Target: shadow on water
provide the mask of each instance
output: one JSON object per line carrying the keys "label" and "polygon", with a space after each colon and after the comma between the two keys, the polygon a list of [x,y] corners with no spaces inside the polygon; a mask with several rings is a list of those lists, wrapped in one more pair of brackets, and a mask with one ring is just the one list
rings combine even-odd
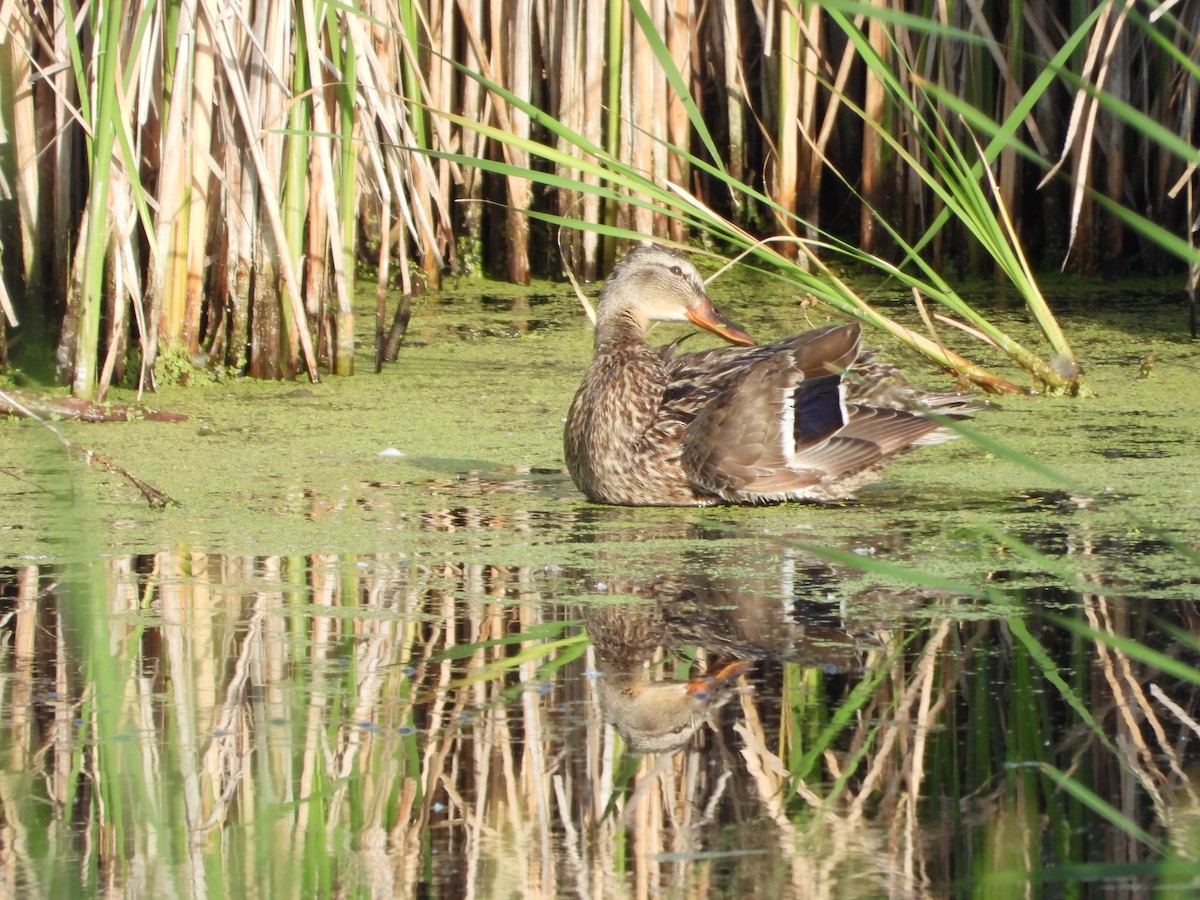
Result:
{"label": "shadow on water", "polygon": [[[79,566],[26,565],[2,570],[4,878],[14,893],[35,897],[116,891],[145,896],[477,895],[574,896],[725,895],[942,897],[985,884],[1035,883],[1043,896],[1077,896],[1081,877],[1139,896],[1161,883],[1192,884],[1197,877],[1198,624],[1193,600],[1171,591],[1195,582],[1200,563],[1192,549],[1144,535],[1136,546],[1106,538],[1090,542],[1069,494],[1008,499],[1063,511],[982,576],[976,596],[933,584],[891,584],[879,568],[869,577],[809,550],[816,541],[634,511],[574,507],[529,517],[491,516],[476,508],[428,509],[418,517],[421,532],[463,538],[455,551],[243,558],[183,550],[109,558]],[[509,566],[487,561],[480,533],[538,529],[555,535],[563,563]],[[1145,559],[1175,557],[1178,578],[1110,579],[1100,559],[1119,550]],[[838,536],[847,558],[903,557],[902,537]]]}

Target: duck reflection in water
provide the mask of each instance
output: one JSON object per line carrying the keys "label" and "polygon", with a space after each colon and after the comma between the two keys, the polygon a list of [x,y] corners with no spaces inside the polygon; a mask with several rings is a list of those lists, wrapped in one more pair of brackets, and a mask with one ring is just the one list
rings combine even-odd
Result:
{"label": "duck reflection in water", "polygon": [[[582,616],[596,653],[598,695],[605,714],[633,751],[665,753],[679,749],[733,697],[756,662],[790,662],[834,673],[858,671],[863,651],[879,644],[869,633],[876,622],[846,617],[825,598],[838,573],[821,563],[788,572],[795,579],[790,593],[780,593],[779,568],[789,568],[786,560],[775,559],[774,572],[758,578],[720,577],[694,567],[677,576],[660,576],[643,580],[628,578],[592,580],[593,593],[630,599],[585,603]],[[655,663],[686,644],[704,649],[709,664],[704,672],[686,680],[657,680],[664,665]],[[916,601],[918,594],[894,595],[871,591],[856,608],[870,608],[885,617],[896,610],[893,601]],[[773,591],[763,583],[774,579]]]}
{"label": "duck reflection in water", "polygon": [[606,715],[632,749],[642,752],[671,752],[683,746],[710,716],[732,696],[732,687],[750,667],[750,660],[733,660],[715,665],[707,674],[685,681],[656,681],[652,679],[653,662],[660,648],[671,640],[659,605],[634,602],[586,606],[583,619],[596,652],[598,675],[597,684],[600,701]]}

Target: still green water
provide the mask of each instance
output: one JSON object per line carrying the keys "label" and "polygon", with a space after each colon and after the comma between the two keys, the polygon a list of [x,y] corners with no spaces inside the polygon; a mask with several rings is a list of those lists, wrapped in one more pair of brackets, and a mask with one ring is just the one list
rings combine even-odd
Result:
{"label": "still green water", "polygon": [[[449,291],[418,303],[405,347],[387,371],[306,385],[195,378],[149,397],[149,406],[189,415],[186,423],[58,424],[73,441],[114,459],[182,504],[151,511],[128,483],[70,460],[36,422],[0,422],[0,448],[11,476],[0,479],[0,700],[0,892],[25,896],[715,896],[874,897],[1142,895],[1196,878],[1200,655],[1196,632],[1200,571],[1200,358],[1186,337],[1182,292],[1169,285],[1072,284],[1058,307],[1096,398],[1005,398],[973,425],[1029,461],[963,440],[906,455],[852,505],[683,510],[599,508],[582,502],[562,468],[561,422],[590,352],[590,329],[564,288]],[[718,285],[713,296],[760,341],[828,320],[785,296],[762,308],[763,285]],[[891,348],[884,353],[929,388],[947,387],[938,373]],[[981,296],[975,296],[1034,345],[1021,311]]]}

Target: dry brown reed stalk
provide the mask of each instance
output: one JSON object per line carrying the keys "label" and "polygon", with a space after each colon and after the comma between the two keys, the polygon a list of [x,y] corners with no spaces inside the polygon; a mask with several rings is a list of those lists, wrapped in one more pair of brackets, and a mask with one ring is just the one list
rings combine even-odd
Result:
{"label": "dry brown reed stalk", "polygon": [[[687,85],[693,83],[692,52],[697,30],[691,0],[664,0],[663,17],[667,49],[676,70]],[[691,149],[691,122],[682,100],[675,92],[664,89],[660,93],[666,103],[664,132],[670,145],[686,153]],[[684,154],[673,152],[666,155],[665,183],[687,184],[691,182],[690,167]],[[666,231],[673,241],[685,243],[690,237],[682,221],[672,218],[666,220]],[[663,234],[661,220],[655,234]]]}
{"label": "dry brown reed stalk", "polygon": [[[1166,694],[1164,690],[1156,683],[1152,682],[1149,687],[1150,695],[1169,711],[1182,725],[1196,737],[1200,737],[1200,724],[1176,702]],[[1200,798],[1197,794],[1197,786],[1193,783],[1191,778],[1183,778],[1180,783],[1180,787],[1186,795],[1187,802],[1194,807],[1200,804]],[[1173,745],[1164,745],[1164,749],[1170,748],[1173,769],[1178,770],[1178,761],[1175,756],[1175,749]]]}
{"label": "dry brown reed stalk", "polygon": [[[481,275],[483,238],[483,170],[466,166],[464,170],[461,192],[461,224],[458,229],[459,263],[466,271]],[[481,71],[482,63],[477,51],[481,44],[479,36],[483,27],[483,3],[458,3],[466,39],[462,64],[472,71]],[[469,121],[488,121],[491,98],[474,79],[461,79],[460,113]],[[469,157],[482,157],[486,155],[486,138],[471,129],[462,129],[459,139],[463,155]]]}
{"label": "dry brown reed stalk", "polygon": [[[6,33],[1,45],[9,51],[5,55],[12,86],[20,86],[12,98],[10,142],[13,154],[15,192],[24,208],[15,223],[21,243],[24,281],[31,288],[40,287],[39,270],[35,262],[39,244],[36,232],[39,220],[37,213],[41,205],[38,159],[39,151],[37,112],[34,93],[34,71],[30,53],[23,48],[32,48],[32,30],[30,18],[25,10],[15,8],[0,17],[0,26]],[[4,310],[10,326],[15,326],[17,322],[9,304],[6,287],[1,287],[6,297]]]}
{"label": "dry brown reed stalk", "polygon": [[[789,779],[790,772],[776,751],[768,747],[766,729],[756,704],[749,695],[742,694],[743,721],[734,726],[743,741],[741,753],[747,767],[747,774],[763,814],[777,828],[776,847],[781,859],[786,860],[788,881],[796,896],[820,898],[836,896],[849,880],[859,883],[864,893],[873,895],[881,890],[891,873],[879,871],[881,856],[877,835],[871,823],[848,817],[841,802],[820,796],[801,779]],[[789,786],[810,808],[810,814],[800,817],[787,811],[787,797]]]}
{"label": "dry brown reed stalk", "polygon": [[[634,170],[652,178],[656,173],[656,160],[660,155],[656,153],[653,135],[663,133],[656,129],[656,92],[658,71],[648,38],[633,20],[632,15],[626,10],[622,21],[623,37],[629,52],[622,57],[621,110],[626,112],[622,114],[620,145],[622,156],[628,159]],[[634,207],[627,212],[629,225],[636,232],[649,235],[654,233],[654,212],[644,207]],[[651,11],[661,9],[661,1],[651,5]]]}
{"label": "dry brown reed stalk", "polygon": [[80,714],[80,708],[93,689],[91,684],[79,685],[73,677],[74,665],[73,654],[68,645],[68,628],[66,618],[61,610],[55,609],[53,619],[53,649],[50,660],[56,699],[53,705],[53,719],[49,734],[51,751],[48,775],[48,794],[52,806],[60,816],[72,805],[76,798],[71,795],[77,763],[86,755],[86,750],[80,746],[80,735],[76,723]]}
{"label": "dry brown reed stalk", "polygon": [[[884,144],[879,132],[890,128],[887,118],[886,89],[880,80],[869,67],[865,75],[864,98],[862,107],[866,126],[863,130],[861,157],[861,182],[859,190],[863,201],[860,208],[858,247],[869,253],[877,253],[881,250],[877,214],[889,219],[891,207],[887,182],[888,174],[885,170]],[[869,16],[867,26],[868,41],[872,51],[886,62],[890,54],[883,23],[878,17]],[[887,0],[871,0],[871,5],[882,11],[887,6]]]}
{"label": "dry brown reed stalk", "polygon": [[[312,122],[315,133],[309,139],[309,196],[307,261],[308,277],[304,289],[306,322],[320,322],[328,304],[326,287],[331,277],[334,297],[333,308],[328,320],[333,336],[327,347],[330,368],[337,375],[353,375],[354,319],[350,295],[353,289],[353,262],[347,263],[341,210],[337,195],[355,184],[355,156],[346,152],[341,155],[343,170],[341,184],[336,181],[331,135],[336,127],[329,112],[329,100],[333,100],[333,88],[325,82],[321,65],[310,65],[310,92],[326,101],[312,104]],[[309,60],[320,60],[325,50],[318,38],[325,32],[318,25],[311,7],[305,4],[303,30],[308,42],[306,55]],[[293,136],[288,152],[294,152],[299,139]],[[351,135],[342,135],[347,141]]]}
{"label": "dry brown reed stalk", "polygon": [[[746,92],[746,81],[742,57],[742,33],[736,7],[730,4],[715,4],[706,18],[710,33],[699,38],[704,41],[703,46],[712,48],[720,62],[720,82],[721,94],[718,106],[724,116],[727,141],[724,148],[726,167],[733,178],[744,183],[748,181],[746,140],[745,135],[746,109],[750,105]],[[731,198],[735,211],[741,206],[743,199],[735,196]]]}
{"label": "dry brown reed stalk", "polygon": [[[585,39],[581,49],[583,56],[583,90],[580,98],[585,117],[581,133],[592,146],[603,146],[604,72],[605,0],[584,0],[583,16]],[[582,254],[582,277],[586,280],[595,280],[603,263],[600,254],[598,235],[593,231],[585,231],[581,238]],[[603,220],[600,198],[592,193],[584,193],[581,214],[584,223],[598,224]],[[593,186],[599,183],[598,173],[586,172],[582,180],[584,184]]]}
{"label": "dry brown reed stalk", "polygon": [[[958,676],[942,669],[959,670],[962,665],[947,661],[946,645],[951,635],[950,619],[943,618],[925,643],[912,671],[907,670],[905,657],[886,648],[896,645],[894,636],[876,633],[886,649],[872,652],[880,659],[864,663],[867,671],[884,665],[891,676],[879,685],[849,735],[844,751],[824,754],[829,781],[843,778],[847,765],[856,764],[862,772],[845,781],[840,794],[818,795],[803,781],[795,781],[796,793],[817,811],[810,828],[837,834],[855,834],[854,840],[834,841],[836,851],[811,860],[801,855],[792,873],[795,884],[816,885],[838,883],[837,871],[862,853],[887,855],[889,877],[903,879],[900,889],[905,895],[918,895],[928,880],[917,815],[926,756],[926,741],[950,698]],[[789,772],[776,754],[768,750],[762,722],[752,701],[743,696],[743,723],[736,727],[744,742],[742,752],[767,814],[781,830],[781,839],[793,848],[818,836],[812,829],[803,837],[784,810],[784,786]],[[887,826],[872,837],[868,835],[879,825]]]}
{"label": "dry brown reed stalk", "polygon": [[189,883],[195,885],[200,893],[207,894],[203,832],[214,805],[212,795],[205,797],[202,785],[202,754],[200,728],[211,721],[216,692],[214,677],[211,610],[207,605],[203,582],[191,583],[185,580],[185,568],[179,555],[172,553],[159,553],[156,558],[164,650],[163,663],[169,673],[169,704],[173,711],[174,734],[157,736],[152,721],[140,723],[139,733],[152,737],[142,745],[149,751],[168,743],[174,748],[178,775],[182,790],[182,810],[188,840],[185,852]]}
{"label": "dry brown reed stalk", "polygon": [[[38,752],[36,719],[33,714],[39,649],[39,614],[43,597],[39,567],[26,565],[18,568],[13,609],[4,616],[6,627],[10,616],[15,620],[0,645],[0,653],[11,654],[6,689],[3,696],[7,735],[2,767],[9,777],[0,779],[0,801],[10,810],[18,807],[22,782],[31,777],[30,762]],[[21,816],[7,816],[0,831],[11,850],[10,863],[0,867],[0,887],[15,897],[18,863],[34,871],[26,857],[31,835]],[[48,789],[51,802],[60,809],[64,799],[52,782]],[[54,734],[70,742],[71,734]]]}
{"label": "dry brown reed stalk", "polygon": [[[506,85],[519,100],[529,101],[532,96],[534,13],[533,0],[516,0],[510,3],[492,2],[492,17],[501,23],[503,31],[493,30],[493,71],[504,72]],[[525,213],[532,204],[531,182],[518,176],[507,178],[509,211],[505,222],[506,254],[506,273],[509,280],[519,284],[526,284],[530,282],[529,241],[529,220]],[[528,139],[530,135],[530,119],[526,113],[515,107],[509,111],[510,129],[518,139]],[[530,163],[529,153],[512,147],[509,152],[511,164],[520,168],[528,168]]]}
{"label": "dry brown reed stalk", "polygon": [[[408,102],[409,90],[397,91],[395,86],[406,79],[418,97],[423,89],[414,65],[417,55],[395,4],[385,3],[369,6],[375,24],[368,25],[352,15],[344,20],[363,63],[356,69],[362,87],[366,113],[357,117],[356,123],[373,177],[368,180],[359,204],[363,218],[369,219],[373,210],[379,219],[379,239],[376,287],[376,368],[395,357],[408,322],[410,299],[420,286],[413,274],[418,265],[426,278],[435,282],[444,258],[437,234],[449,234],[449,216],[445,199],[430,194],[433,179],[428,160],[403,148],[419,146],[420,112]],[[386,311],[393,251],[395,255],[401,295],[393,325],[385,341],[382,335],[387,330]],[[444,91],[447,87],[438,81],[437,90]],[[458,171],[451,166],[450,173],[458,178]]]}
{"label": "dry brown reed stalk", "polygon": [[[1104,679],[1104,696],[1111,696],[1117,716],[1118,732],[1117,745],[1124,750],[1124,778],[1135,777],[1152,801],[1157,819],[1164,825],[1170,824],[1171,797],[1179,789],[1194,796],[1191,778],[1182,768],[1172,738],[1168,736],[1144,687],[1146,675],[1123,651],[1104,642],[1097,642],[1098,667],[1096,676]],[[1110,600],[1101,593],[1084,597],[1086,616],[1093,629],[1112,635],[1128,635],[1131,624],[1121,602]],[[1165,759],[1170,776],[1158,764]]]}
{"label": "dry brown reed stalk", "polygon": [[[228,681],[220,687],[219,694],[224,699],[214,709],[207,743],[203,751],[201,767],[205,777],[204,786],[209,807],[202,829],[219,828],[229,821],[231,804],[244,778],[248,782],[241,794],[242,810],[254,810],[252,776],[248,769],[249,748],[243,745],[256,717],[246,713],[247,698],[254,683],[266,684],[268,693],[276,693],[278,682],[272,678],[263,658],[268,644],[263,635],[268,617],[269,593],[261,592],[254,598]],[[228,595],[216,599],[218,603],[225,601],[232,610],[238,608],[234,597]],[[272,768],[269,757],[265,768]],[[271,720],[282,721],[281,715]]]}
{"label": "dry brown reed stalk", "polygon": [[[561,122],[573,133],[582,134],[589,114],[585,106],[586,78],[584,69],[585,61],[586,32],[584,26],[584,3],[579,0],[549,4],[545,18],[547,85],[547,97],[551,107],[560,110]],[[562,229],[556,239],[564,267],[569,273],[572,267],[580,265],[579,241]],[[548,204],[557,215],[568,216],[579,204],[579,198],[573,198],[565,191],[556,191]],[[555,136],[555,145],[559,152],[577,159],[582,156],[582,151],[563,136]],[[560,163],[555,166],[556,175],[565,178],[572,178],[573,168]],[[573,240],[570,247],[565,245],[566,240]]]}
{"label": "dry brown reed stalk", "polygon": [[[430,0],[427,23],[431,53],[426,65],[428,72],[426,91],[431,105],[439,109],[453,108],[456,79],[451,61],[455,59],[460,28],[454,14],[454,0]],[[437,195],[444,199],[451,197],[451,184],[461,179],[456,167],[448,160],[443,159],[435,161]],[[449,136],[442,131],[444,124],[434,118],[430,124],[439,131],[438,144],[447,147],[450,143]]]}
{"label": "dry brown reed stalk", "polygon": [[[1099,237],[1096,233],[1096,208],[1087,198],[1087,188],[1092,182],[1092,159],[1099,140],[1107,140],[1112,150],[1112,134],[1097,135],[1097,123],[1101,112],[1099,100],[1081,87],[1076,92],[1064,144],[1064,151],[1057,164],[1046,175],[1043,184],[1055,174],[1069,159],[1071,163],[1069,175],[1072,186],[1068,248],[1077,251],[1082,258],[1080,264],[1086,271],[1096,267],[1095,254]],[[1089,43],[1081,75],[1087,82],[1103,89],[1110,72],[1114,73],[1121,62],[1115,59],[1115,50],[1119,46],[1132,1],[1104,10]],[[1122,79],[1117,74],[1118,88]]]}
{"label": "dry brown reed stalk", "polygon": [[[402,84],[390,115],[375,114],[382,127],[390,131],[398,126],[402,142],[389,145],[393,151],[400,154],[403,164],[402,176],[393,176],[393,189],[409,223],[409,240],[413,243],[424,278],[435,285],[452,249],[450,239],[452,231],[448,209],[449,200],[436,190],[439,178],[422,152],[412,152],[413,148],[425,148],[430,142],[429,124],[418,104],[421,98],[429,98],[432,104],[447,99],[433,94],[425,78],[422,60],[428,57],[423,48],[429,40],[427,21],[422,17],[420,25],[403,15],[401,11],[420,17],[420,4],[383,4],[388,14],[381,20],[392,22],[396,45],[403,56],[398,75]],[[433,133],[437,135],[441,146],[450,146],[450,137],[434,122]]]}
{"label": "dry brown reed stalk", "polygon": [[[775,148],[776,154],[773,198],[783,210],[794,213],[797,209],[797,198],[800,191],[799,139],[803,129],[800,113],[802,93],[800,85],[802,72],[802,57],[808,54],[802,47],[801,10],[798,3],[783,3],[780,8],[780,45],[778,53],[778,131]],[[777,224],[785,233],[792,233],[791,218],[776,214]],[[789,256],[796,256],[796,248],[784,242],[782,251]]]}
{"label": "dry brown reed stalk", "polygon": [[[325,734],[328,719],[327,712],[330,700],[337,693],[329,675],[333,667],[330,656],[335,646],[337,621],[333,616],[319,611],[332,606],[332,598],[327,590],[317,590],[315,585],[311,600],[313,610],[309,622],[309,653],[306,661],[310,667],[310,678],[306,696],[302,761],[297,787],[297,796],[302,797],[313,797],[324,780],[327,745]],[[292,853],[301,854],[313,811],[310,803],[297,804],[293,827]]]}
{"label": "dry brown reed stalk", "polygon": [[[342,820],[341,810],[347,799],[351,777],[355,771],[374,771],[372,752],[375,743],[373,736],[380,727],[378,710],[382,702],[388,667],[394,664],[396,645],[395,605],[377,591],[361,592],[354,590],[352,597],[367,615],[355,630],[353,696],[345,699],[349,710],[335,736],[329,758],[329,778],[339,783],[330,800],[328,828],[331,834]],[[328,579],[341,593],[341,576],[336,567],[337,557],[329,559],[329,565],[320,567],[322,580]],[[318,560],[313,560],[313,580],[318,576]],[[352,598],[343,595],[339,605],[346,605]],[[369,791],[371,784],[367,782],[362,789]],[[384,785],[385,794],[391,785]]]}
{"label": "dry brown reed stalk", "polygon": [[[550,767],[547,755],[548,736],[542,720],[542,711],[539,707],[539,691],[533,681],[537,668],[535,660],[529,660],[519,667],[519,683],[523,686],[522,707],[526,737],[522,763],[522,784],[524,794],[532,800],[532,818],[535,824],[541,860],[540,884],[548,888],[554,880],[553,868],[556,857],[551,848],[552,819],[550,809],[550,798],[552,787],[550,780]],[[521,603],[517,609],[517,618],[522,632],[528,632],[542,619],[533,603]],[[523,650],[534,646],[533,642],[520,642]]]}

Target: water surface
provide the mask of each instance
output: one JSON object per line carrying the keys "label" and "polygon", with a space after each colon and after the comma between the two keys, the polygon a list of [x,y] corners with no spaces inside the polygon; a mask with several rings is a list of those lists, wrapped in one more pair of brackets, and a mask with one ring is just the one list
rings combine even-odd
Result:
{"label": "water surface", "polygon": [[[401,359],[384,373],[307,385],[216,381],[160,390],[152,405],[189,414],[185,424],[58,425],[72,440],[110,456],[182,503],[152,511],[123,479],[84,467],[32,422],[0,423],[0,445],[16,478],[0,479],[1,798],[4,893],[25,896],[645,896],[940,897],[1009,890],[1016,896],[1138,896],[1197,877],[1197,614],[1200,429],[1194,409],[1200,378],[1180,306],[1096,297],[1064,311],[1096,399],[1012,398],[976,419],[976,428],[1036,461],[1035,469],[964,440],[908,455],[852,505],[686,510],[602,508],[583,503],[561,468],[561,420],[588,355],[588,331],[563,294],[545,286],[524,298],[448,295],[418,306]],[[767,312],[718,287],[713,291],[760,338],[782,333],[805,315],[785,305]],[[929,387],[946,386],[937,373],[889,350]]]}

